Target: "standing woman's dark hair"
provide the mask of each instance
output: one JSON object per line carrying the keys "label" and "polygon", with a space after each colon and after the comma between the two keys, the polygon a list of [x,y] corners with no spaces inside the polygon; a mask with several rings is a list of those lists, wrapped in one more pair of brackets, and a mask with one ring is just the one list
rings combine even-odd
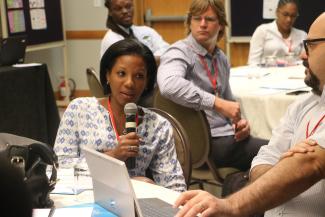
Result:
{"label": "standing woman's dark hair", "polygon": [[298,1],[296,0],[279,0],[278,5],[276,11],[277,18],[276,19],[276,23],[279,31],[282,35],[283,38],[287,38],[289,37],[292,30],[294,24],[299,14],[299,8]]}
{"label": "standing woman's dark hair", "polygon": [[299,8],[299,1],[297,0],[279,0],[277,7],[277,9],[278,9],[287,4],[290,3],[296,4],[297,8]]}
{"label": "standing woman's dark hair", "polygon": [[147,73],[148,79],[147,77],[147,82],[146,87],[141,96],[145,96],[153,91],[154,87],[156,81],[157,67],[153,54],[149,48],[140,42],[134,39],[125,39],[115,43],[108,48],[105,52],[101,59],[100,66],[100,81],[104,89],[104,95],[111,93],[110,87],[108,82],[107,84],[107,73],[110,73],[117,60],[120,56],[129,55],[136,55],[142,57],[146,65]]}

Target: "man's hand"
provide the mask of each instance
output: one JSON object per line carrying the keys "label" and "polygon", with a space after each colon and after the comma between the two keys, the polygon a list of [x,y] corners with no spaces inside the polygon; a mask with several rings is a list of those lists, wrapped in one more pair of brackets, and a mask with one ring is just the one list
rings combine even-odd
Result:
{"label": "man's hand", "polygon": [[281,160],[285,158],[293,156],[296,153],[301,153],[314,152],[315,150],[315,146],[318,145],[316,141],[307,139],[299,143],[292,147],[286,152],[283,154],[282,155],[280,159]]}
{"label": "man's hand", "polygon": [[217,112],[221,113],[221,114],[230,119],[231,119],[232,123],[236,124],[237,122],[241,120],[240,104],[237,102],[230,101],[222,99],[218,97],[215,98],[214,107]]}
{"label": "man's hand", "polygon": [[246,138],[250,135],[250,127],[248,121],[244,119],[242,119],[238,121],[237,124],[233,124],[233,126],[235,133],[235,139],[236,141],[240,141]]}
{"label": "man's hand", "polygon": [[214,216],[225,217],[232,217],[236,215],[233,215],[234,209],[228,201],[224,199],[219,199],[207,192],[200,190],[193,190],[182,193],[175,202],[174,207],[179,207],[180,205],[184,205],[175,217],[196,217],[200,212],[202,217],[210,217]]}

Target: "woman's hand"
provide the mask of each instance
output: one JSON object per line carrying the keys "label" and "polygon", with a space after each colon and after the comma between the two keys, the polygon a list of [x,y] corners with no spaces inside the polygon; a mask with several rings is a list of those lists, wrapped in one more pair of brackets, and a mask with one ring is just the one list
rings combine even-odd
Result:
{"label": "woman's hand", "polygon": [[280,157],[280,161],[281,160],[285,158],[293,156],[296,153],[304,153],[313,152],[315,151],[315,147],[313,147],[317,145],[317,142],[309,139],[310,140],[305,140],[299,143],[292,147]]}
{"label": "woman's hand", "polygon": [[140,181],[156,185],[156,183],[151,179],[147,177],[141,176],[135,176],[131,178],[138,181]]}
{"label": "woman's hand", "polygon": [[115,147],[116,148],[104,153],[107,154],[109,154],[108,155],[123,161],[130,157],[134,157],[138,156],[140,140],[141,140],[139,136],[134,132],[132,132],[125,135],[121,135],[119,138],[118,145]]}

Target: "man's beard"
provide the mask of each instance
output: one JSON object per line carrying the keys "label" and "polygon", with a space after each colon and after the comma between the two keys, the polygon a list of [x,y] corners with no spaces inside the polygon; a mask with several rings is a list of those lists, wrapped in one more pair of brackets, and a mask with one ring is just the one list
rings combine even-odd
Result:
{"label": "man's beard", "polygon": [[318,78],[317,78],[315,74],[309,67],[308,61],[304,59],[303,64],[307,69],[305,70],[308,70],[308,73],[306,73],[306,77],[305,77],[304,81],[306,85],[312,88],[312,92],[315,94],[320,96],[322,93],[321,89],[320,88],[320,82]]}

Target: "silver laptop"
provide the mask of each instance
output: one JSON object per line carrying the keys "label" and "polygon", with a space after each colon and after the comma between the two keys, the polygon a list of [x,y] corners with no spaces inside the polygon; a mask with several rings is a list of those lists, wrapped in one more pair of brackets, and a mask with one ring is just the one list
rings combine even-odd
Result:
{"label": "silver laptop", "polygon": [[160,217],[164,216],[169,217],[175,216],[178,210],[174,208],[169,204],[157,198],[151,198],[137,199],[124,162],[116,159],[92,149],[86,148],[82,148],[90,171],[93,182],[94,199],[96,203],[111,212],[121,217]]}

